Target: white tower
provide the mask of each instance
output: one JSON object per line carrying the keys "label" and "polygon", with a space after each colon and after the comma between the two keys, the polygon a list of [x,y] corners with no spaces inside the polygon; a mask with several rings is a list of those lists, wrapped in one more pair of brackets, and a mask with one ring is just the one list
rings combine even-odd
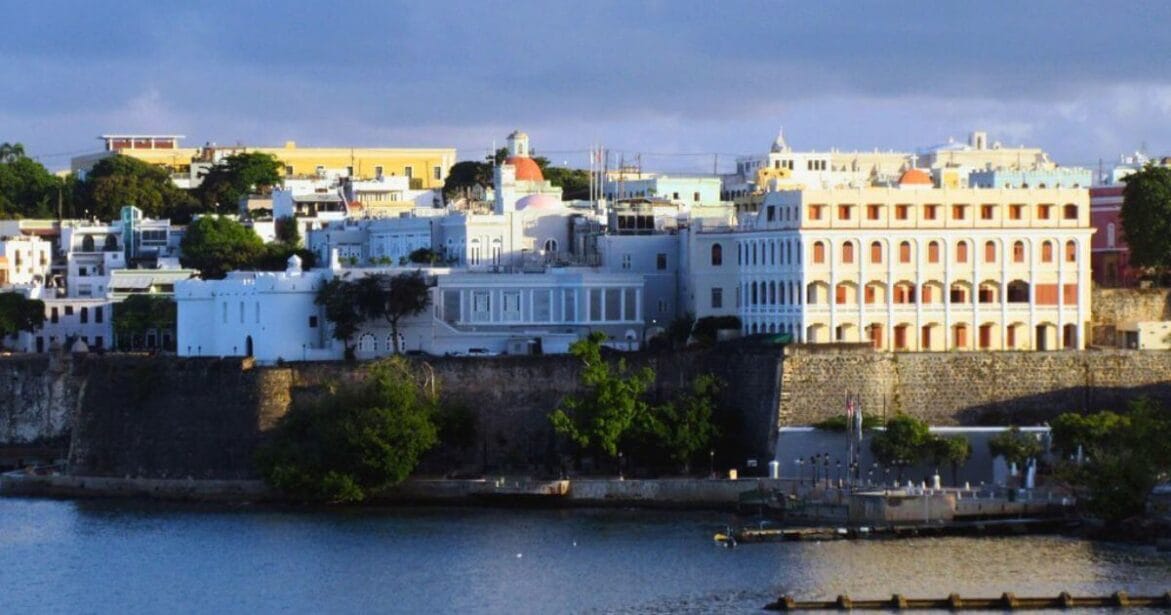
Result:
{"label": "white tower", "polygon": [[527,134],[517,129],[507,137],[507,147],[510,156],[530,157],[529,138]]}

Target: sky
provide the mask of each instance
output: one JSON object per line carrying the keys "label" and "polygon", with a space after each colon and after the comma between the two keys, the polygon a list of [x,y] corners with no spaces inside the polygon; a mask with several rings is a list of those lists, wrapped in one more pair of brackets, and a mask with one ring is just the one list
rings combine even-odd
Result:
{"label": "sky", "polygon": [[461,158],[478,158],[518,127],[529,134],[535,151],[559,164],[583,165],[588,147],[601,144],[628,161],[640,155],[644,168],[663,171],[727,170],[736,156],[764,153],[780,127],[796,150],[917,150],[984,129],[992,141],[1043,147],[1061,164],[1095,166],[1144,147],[1152,155],[1171,155],[1171,2],[937,2],[875,2],[511,0],[328,2],[302,1],[46,2],[7,2],[0,28],[0,141],[19,142],[51,169],[67,168],[70,156],[99,150],[101,133],[183,134],[187,145],[220,144],[330,146],[457,147]]}

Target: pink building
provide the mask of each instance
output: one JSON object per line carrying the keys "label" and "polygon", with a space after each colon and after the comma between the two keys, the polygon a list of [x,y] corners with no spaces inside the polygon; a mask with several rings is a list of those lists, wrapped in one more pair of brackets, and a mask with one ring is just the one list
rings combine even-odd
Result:
{"label": "pink building", "polygon": [[1091,243],[1091,273],[1094,283],[1099,286],[1109,288],[1138,286],[1138,271],[1129,266],[1129,251],[1123,236],[1120,215],[1123,198],[1123,185],[1093,187],[1089,190],[1090,200],[1091,224],[1096,230]]}

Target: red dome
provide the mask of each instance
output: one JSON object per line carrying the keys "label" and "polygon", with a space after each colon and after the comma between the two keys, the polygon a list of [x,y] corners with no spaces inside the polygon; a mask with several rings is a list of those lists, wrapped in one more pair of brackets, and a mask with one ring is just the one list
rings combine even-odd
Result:
{"label": "red dome", "polygon": [[506,159],[505,163],[514,167],[516,180],[521,181],[543,181],[544,179],[540,168],[532,158],[519,156],[510,156]]}
{"label": "red dome", "polygon": [[904,172],[899,179],[899,185],[935,185],[930,175],[924,171],[916,168],[911,168]]}

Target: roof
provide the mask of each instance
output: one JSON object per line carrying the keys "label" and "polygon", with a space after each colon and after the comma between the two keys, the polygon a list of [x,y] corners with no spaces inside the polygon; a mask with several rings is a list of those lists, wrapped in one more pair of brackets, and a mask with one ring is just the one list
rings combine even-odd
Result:
{"label": "roof", "polygon": [[515,167],[515,176],[518,181],[544,181],[543,174],[539,166],[532,158],[520,156],[511,156],[506,159],[505,163]]}
{"label": "roof", "polygon": [[516,209],[523,211],[548,211],[560,209],[563,203],[558,199],[552,196],[545,194],[533,194],[522,198],[516,202]]}
{"label": "roof", "polygon": [[915,168],[911,168],[904,172],[900,177],[898,183],[901,185],[934,185],[934,182],[929,174],[922,170]]}

